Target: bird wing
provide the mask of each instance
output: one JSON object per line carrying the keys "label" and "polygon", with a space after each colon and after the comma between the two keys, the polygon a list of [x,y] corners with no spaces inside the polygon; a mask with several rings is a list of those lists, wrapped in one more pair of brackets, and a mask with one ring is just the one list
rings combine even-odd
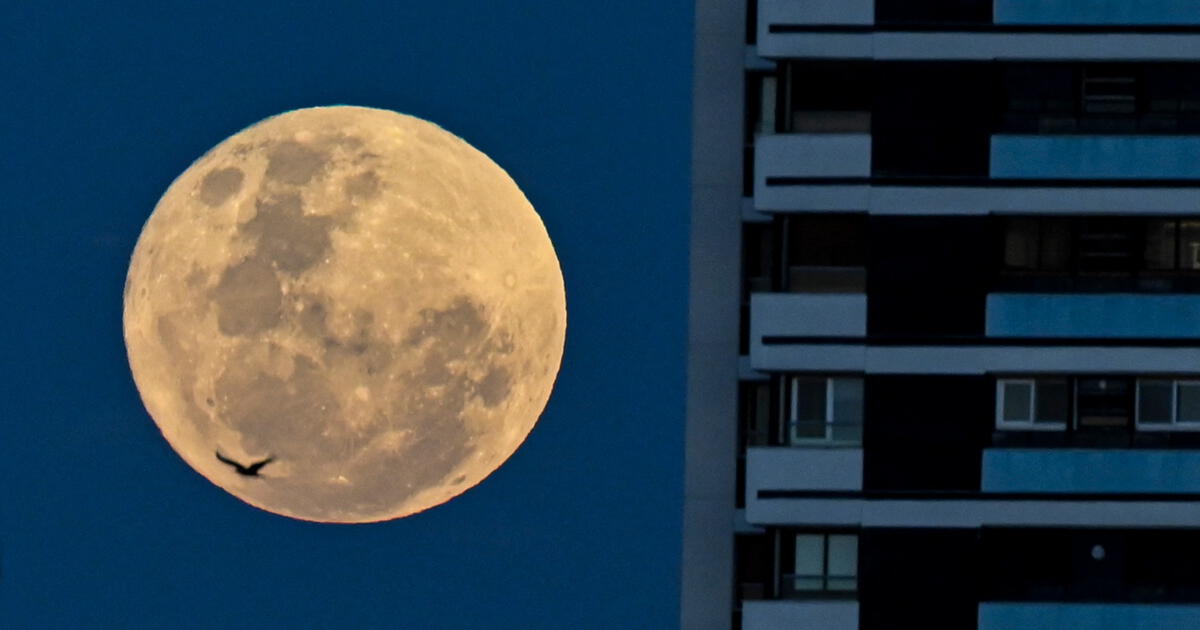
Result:
{"label": "bird wing", "polygon": [[248,469],[251,473],[255,473],[259,470],[264,466],[275,460],[273,456],[265,459],[261,461],[255,463],[248,467]]}
{"label": "bird wing", "polygon": [[218,449],[215,453],[217,459],[222,462],[240,469],[243,466],[239,463],[222,455]]}

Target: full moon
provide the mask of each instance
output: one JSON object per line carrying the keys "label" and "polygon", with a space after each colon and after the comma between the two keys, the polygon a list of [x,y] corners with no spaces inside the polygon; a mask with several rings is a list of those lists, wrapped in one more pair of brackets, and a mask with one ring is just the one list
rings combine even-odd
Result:
{"label": "full moon", "polygon": [[543,222],[519,188],[500,166],[457,136],[428,121],[386,110],[338,105],[295,110],[262,121],[231,136],[195,162],[170,185],[145,224],[132,255],[124,292],[124,337],[134,381],[148,411],[171,447],[198,473],[252,506],[290,517],[320,522],[369,522],[404,517],[441,504],[479,483],[510,457],[529,434],[548,401],[562,358],[566,321],[565,291],[557,257]]}

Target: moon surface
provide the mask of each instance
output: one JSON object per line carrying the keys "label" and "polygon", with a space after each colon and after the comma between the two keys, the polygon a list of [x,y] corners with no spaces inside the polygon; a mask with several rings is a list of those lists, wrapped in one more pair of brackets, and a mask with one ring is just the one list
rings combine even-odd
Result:
{"label": "moon surface", "polygon": [[[132,255],[124,292],[124,334],[132,375],[146,407],[172,448],[201,475],[249,504],[285,516],[321,522],[371,522],[407,516],[442,503],[480,482],[512,455],[532,429],[548,401],[562,358],[566,321],[565,291],[558,259],[543,223],[520,189],[500,166],[458,137],[427,121],[386,110],[338,105],[295,110],[262,121],[230,137],[199,159],[170,185],[146,223]],[[217,451],[245,465],[273,456],[257,477],[242,475],[215,457]]]}

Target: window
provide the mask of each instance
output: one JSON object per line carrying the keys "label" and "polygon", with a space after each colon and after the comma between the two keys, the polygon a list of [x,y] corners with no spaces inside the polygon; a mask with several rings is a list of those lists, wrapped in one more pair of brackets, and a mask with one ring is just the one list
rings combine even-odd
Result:
{"label": "window", "polygon": [[1200,430],[1200,380],[1140,379],[1137,384],[1137,427],[1143,430],[1162,430],[1183,429]]}
{"label": "window", "polygon": [[862,378],[836,377],[793,376],[790,380],[787,431],[788,444],[803,445],[818,443],[856,444],[861,443],[863,399],[863,382]]}
{"label": "window", "polygon": [[798,133],[869,133],[871,129],[871,66],[869,62],[856,61],[788,62],[784,67],[785,96],[783,131]]}
{"label": "window", "polygon": [[1070,390],[1068,378],[1028,378],[1026,379],[998,379],[997,384],[997,427],[1005,429],[1042,430],[1060,430],[1066,427],[1070,405]]}
{"label": "window", "polygon": [[866,271],[867,218],[865,214],[799,214],[784,216],[782,229],[786,242],[786,265],[785,290],[791,292],[857,293],[865,291]]}
{"label": "window", "polygon": [[1001,273],[999,290],[1028,291],[1159,291],[1192,292],[1200,288],[1200,220],[1188,218],[1080,217],[1027,217],[1012,216],[999,218]]}
{"label": "window", "polygon": [[1176,270],[1187,271],[1200,269],[1200,221],[1172,219],[1158,219],[1149,221],[1147,228],[1145,259],[1147,268],[1168,271]]}
{"label": "window", "polygon": [[758,600],[767,598],[770,594],[769,590],[772,580],[772,571],[773,539],[767,534],[735,534],[734,559],[735,582],[737,586],[736,596],[738,600]]}
{"label": "window", "polygon": [[1140,227],[1137,221],[1123,218],[1090,218],[1079,221],[1076,240],[1077,268],[1082,273],[1132,273],[1135,269],[1135,254],[1140,248],[1134,244],[1141,241]]}
{"label": "window", "polygon": [[1126,429],[1132,417],[1131,379],[1114,377],[1088,377],[1076,379],[1076,399],[1077,405],[1076,430],[1109,431]]}
{"label": "window", "polygon": [[1082,81],[1082,114],[1128,115],[1137,113],[1138,80],[1129,67],[1116,66],[1112,67],[1092,66],[1085,66]]}
{"label": "window", "polygon": [[[858,558],[858,538],[857,534],[835,533],[806,533],[795,533],[790,545],[784,545],[785,551],[780,591],[783,596],[827,595],[839,593],[852,593],[857,590]],[[791,554],[785,554],[787,546],[792,546]]]}
{"label": "window", "polygon": [[1196,444],[1193,435],[1168,435],[1169,432],[1200,432],[1200,376],[1192,375],[1185,378],[1153,377],[1138,378],[1118,375],[1023,377],[1012,376],[996,379],[996,433],[992,438],[1003,444],[1061,445],[1067,443],[1101,446]]}
{"label": "window", "polygon": [[999,64],[1000,84],[1004,97],[998,100],[1001,107],[998,132],[1002,133],[1089,134],[1193,134],[1200,126],[1200,81],[1200,63],[1157,63],[1153,64],[1074,62],[1005,62]]}

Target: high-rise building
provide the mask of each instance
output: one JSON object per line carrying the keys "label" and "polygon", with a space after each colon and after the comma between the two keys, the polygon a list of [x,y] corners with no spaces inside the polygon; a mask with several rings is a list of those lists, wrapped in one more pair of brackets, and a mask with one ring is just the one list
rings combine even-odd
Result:
{"label": "high-rise building", "polygon": [[1200,628],[1200,4],[1192,0],[698,0],[696,18],[692,256],[686,485],[681,616],[684,630],[889,629],[1070,630]]}

